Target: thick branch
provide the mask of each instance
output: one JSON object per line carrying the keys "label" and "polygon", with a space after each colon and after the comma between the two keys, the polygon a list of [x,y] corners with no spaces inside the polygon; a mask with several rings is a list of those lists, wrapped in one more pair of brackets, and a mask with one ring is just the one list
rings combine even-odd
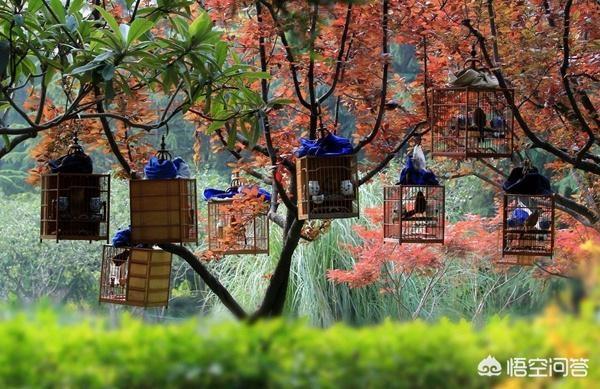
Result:
{"label": "thick branch", "polygon": [[193,253],[183,246],[172,244],[160,244],[159,247],[164,250],[178,256],[187,262],[202,279],[211,290],[228,309],[239,319],[245,319],[247,315],[245,311],[242,308],[226,289],[208,270]]}

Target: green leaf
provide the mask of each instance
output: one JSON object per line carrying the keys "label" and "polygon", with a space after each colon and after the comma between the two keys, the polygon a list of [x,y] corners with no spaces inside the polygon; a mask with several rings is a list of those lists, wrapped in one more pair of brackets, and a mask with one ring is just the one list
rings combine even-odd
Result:
{"label": "green leaf", "polygon": [[84,1],[85,0],[72,0],[68,8],[68,11],[71,13],[78,13],[82,8]]}
{"label": "green leaf", "polygon": [[129,45],[140,37],[148,31],[154,26],[154,22],[144,19],[137,19],[132,23],[128,32],[126,44],[128,48]]}
{"label": "green leaf", "polygon": [[104,66],[100,71],[100,75],[101,75],[104,81],[109,81],[113,79],[115,71],[115,66],[109,63]]}
{"label": "green leaf", "polygon": [[243,77],[250,80],[255,79],[270,79],[271,77],[270,73],[266,72],[245,72],[241,74],[243,75]]}
{"label": "green leaf", "polygon": [[93,61],[81,66],[74,69],[70,72],[71,75],[75,75],[85,73],[92,70],[99,68],[103,66],[103,63],[94,61]]}
{"label": "green leaf", "polygon": [[108,12],[103,8],[98,6],[95,6],[96,10],[97,9],[108,24],[112,31],[116,34],[120,34],[119,25],[114,17]]}
{"label": "green leaf", "polygon": [[5,148],[9,149],[8,148],[10,144],[10,141],[8,135],[4,134],[2,135],[5,146]]}
{"label": "green leaf", "polygon": [[50,0],[49,6],[52,11],[53,15],[57,17],[59,23],[65,24],[66,19],[66,15],[65,8],[62,3],[61,0]]}
{"label": "green leaf", "polygon": [[201,40],[202,36],[212,29],[212,21],[209,16],[207,12],[201,12],[199,16],[193,21],[189,28],[189,32],[192,38],[197,41]]}
{"label": "green leaf", "polygon": [[207,127],[206,132],[207,134],[211,134],[217,130],[223,127],[225,123],[224,121],[215,120]]}
{"label": "green leaf", "polygon": [[221,41],[216,44],[215,49],[215,60],[219,68],[220,68],[224,65],[227,55],[228,50],[228,46],[226,42]]}

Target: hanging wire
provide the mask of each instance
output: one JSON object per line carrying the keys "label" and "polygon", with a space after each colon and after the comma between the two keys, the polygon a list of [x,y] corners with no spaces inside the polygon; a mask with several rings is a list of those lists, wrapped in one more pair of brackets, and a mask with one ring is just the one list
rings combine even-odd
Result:
{"label": "hanging wire", "polygon": [[424,79],[423,84],[425,103],[426,118],[429,119],[430,117],[430,111],[428,93],[428,67],[427,44],[427,39],[425,36],[423,39],[423,51],[424,73]]}
{"label": "hanging wire", "polygon": [[[83,148],[79,143],[78,135],[80,127],[80,124],[78,120],[74,119],[73,120],[74,124],[75,123],[73,132],[71,140],[71,143],[68,148],[68,154],[84,154],[84,152]],[[79,119],[80,119],[79,113],[78,115]]]}
{"label": "hanging wire", "polygon": [[162,135],[161,140],[160,148],[155,155],[160,161],[168,160],[172,160],[172,156],[170,152],[166,149],[165,135],[168,135],[169,131],[169,127],[168,124],[165,125],[166,129],[165,134]]}

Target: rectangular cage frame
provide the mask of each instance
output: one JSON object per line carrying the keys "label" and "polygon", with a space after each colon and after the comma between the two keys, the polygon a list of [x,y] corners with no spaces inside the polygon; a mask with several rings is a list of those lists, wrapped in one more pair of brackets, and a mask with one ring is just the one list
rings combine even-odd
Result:
{"label": "rectangular cage frame", "polygon": [[198,243],[197,208],[196,179],[159,179],[157,180],[130,180],[130,201],[131,241],[136,244],[141,243],[148,244],[171,243]]}
{"label": "rectangular cage frame", "polygon": [[[168,307],[170,288],[172,255],[165,251],[156,249],[131,247],[118,248],[111,245],[104,245],[100,278],[100,287],[99,302],[118,304],[142,307]],[[113,260],[118,258],[118,262]],[[121,261],[121,265],[116,264]]]}
{"label": "rectangular cage frame", "polygon": [[[268,206],[265,202],[265,210],[257,212],[251,207],[236,207],[234,210],[234,199],[212,199],[208,201],[208,236],[209,250],[224,255],[255,254],[269,254],[269,229]],[[228,243],[229,238],[233,238],[234,243]],[[243,221],[241,225],[239,220]]]}
{"label": "rectangular cage frame", "polygon": [[[444,243],[445,235],[445,187],[441,185],[395,185],[384,187],[384,241],[399,243]],[[416,211],[416,199],[420,191],[426,200],[425,211],[410,215],[406,214]]]}
{"label": "rectangular cage frame", "polygon": [[[503,199],[502,260],[497,263],[520,264],[528,261],[531,266],[532,262],[523,257],[552,257],[554,252],[555,236],[555,195],[530,195],[504,194]],[[525,207],[531,212],[522,225],[515,225],[515,221],[511,222],[511,217],[519,208],[526,212]],[[503,257],[516,256],[517,260],[509,261]],[[537,213],[537,216],[531,216]]]}
{"label": "rectangular cage frame", "polygon": [[[298,207],[298,216],[299,220],[354,218],[359,216],[359,197],[357,160],[356,155],[328,156],[308,156],[297,158],[296,163]],[[318,182],[316,188],[311,182]],[[314,189],[309,189],[312,184]],[[312,191],[319,194],[311,194]]]}
{"label": "rectangular cage frame", "polygon": [[109,234],[110,206],[110,175],[104,174],[49,173],[41,175],[40,239],[55,239],[57,243],[61,240],[76,240],[93,241],[104,240],[108,242]]}
{"label": "rectangular cage frame", "polygon": [[[454,158],[506,158],[512,155],[514,144],[514,117],[504,94],[508,93],[514,99],[514,89],[505,88],[484,88],[451,87],[447,88],[436,88],[432,90],[430,123],[431,133],[431,145],[432,155]],[[481,108],[485,114],[486,124],[480,131],[472,122],[476,107]],[[492,128],[492,117],[502,118],[499,128]]]}

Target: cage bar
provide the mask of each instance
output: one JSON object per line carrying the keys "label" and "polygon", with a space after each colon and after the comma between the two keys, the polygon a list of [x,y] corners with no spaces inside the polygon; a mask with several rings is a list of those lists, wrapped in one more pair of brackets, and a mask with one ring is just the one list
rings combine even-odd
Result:
{"label": "cage bar", "polygon": [[244,204],[243,199],[210,199],[208,203],[208,232],[209,250],[225,255],[246,254],[269,254],[269,239],[268,204],[261,199],[252,200],[253,204]]}
{"label": "cage bar", "polygon": [[465,88],[451,87],[433,89],[430,120],[432,147],[432,155],[456,158],[499,158],[510,157],[513,149],[514,123],[513,115],[505,95],[508,94],[512,100],[514,92],[512,89],[494,88]]}
{"label": "cage bar", "polygon": [[305,156],[296,160],[298,204],[298,216],[300,220],[350,218],[359,216],[358,185],[357,161],[355,155],[345,155],[332,157]]}
{"label": "cage bar", "polygon": [[445,217],[445,186],[406,185],[384,186],[384,241],[401,243],[444,243]]}
{"label": "cage bar", "polygon": [[145,307],[157,307],[168,306],[172,257],[170,253],[157,249],[132,247],[122,248],[117,248],[111,245],[104,245],[100,281],[100,291],[99,302]]}
{"label": "cage bar", "polygon": [[196,179],[164,179],[162,180],[130,180],[130,208],[132,239],[133,243],[157,244],[162,243],[184,243],[197,242],[197,212]]}
{"label": "cage bar", "polygon": [[[555,200],[553,195],[527,195],[505,194],[503,200],[503,231],[502,235],[503,245],[502,256],[517,256],[516,262],[532,264],[534,260],[528,260],[522,257],[549,257],[553,256],[555,231],[554,221],[555,217]],[[515,260],[507,262],[511,263]]]}
{"label": "cage bar", "polygon": [[92,174],[53,173],[41,175],[41,200],[40,239],[71,240],[86,240],[90,241],[101,240],[108,241],[109,229],[110,199],[110,175]]}

